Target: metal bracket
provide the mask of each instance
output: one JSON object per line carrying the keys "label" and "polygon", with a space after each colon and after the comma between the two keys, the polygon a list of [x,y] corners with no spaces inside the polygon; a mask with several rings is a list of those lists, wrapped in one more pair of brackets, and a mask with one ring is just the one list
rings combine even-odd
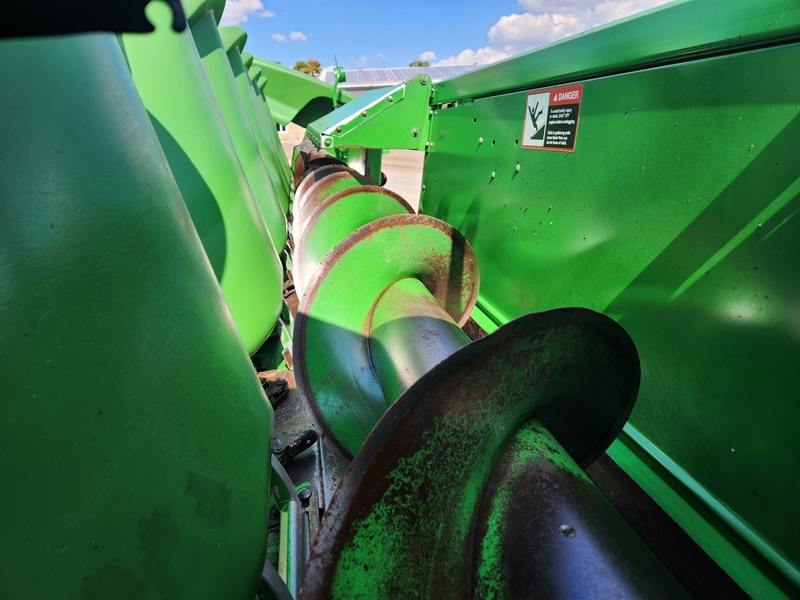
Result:
{"label": "metal bracket", "polygon": [[424,150],[429,136],[430,124],[430,101],[432,90],[430,76],[424,74],[397,86],[370,91],[308,125],[305,133],[318,147],[327,149],[359,147],[364,148],[405,149]]}

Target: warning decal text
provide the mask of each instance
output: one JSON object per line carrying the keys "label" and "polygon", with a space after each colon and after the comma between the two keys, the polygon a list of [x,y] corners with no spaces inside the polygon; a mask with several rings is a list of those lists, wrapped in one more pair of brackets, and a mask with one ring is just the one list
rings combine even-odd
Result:
{"label": "warning decal text", "polygon": [[582,84],[571,86],[528,92],[522,144],[523,148],[565,151],[574,151],[577,134],[580,105],[582,97]]}

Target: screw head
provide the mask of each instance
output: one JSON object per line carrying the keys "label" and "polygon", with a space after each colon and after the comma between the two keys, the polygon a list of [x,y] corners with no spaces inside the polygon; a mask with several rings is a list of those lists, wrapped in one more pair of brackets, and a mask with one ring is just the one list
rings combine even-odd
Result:
{"label": "screw head", "polygon": [[324,142],[324,144],[326,147],[330,147],[332,145],[332,141],[330,138],[326,138]]}

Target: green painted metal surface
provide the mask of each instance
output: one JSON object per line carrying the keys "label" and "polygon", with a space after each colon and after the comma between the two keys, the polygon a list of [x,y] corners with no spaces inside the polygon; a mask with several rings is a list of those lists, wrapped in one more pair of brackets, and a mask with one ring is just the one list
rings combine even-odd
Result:
{"label": "green painted metal surface", "polygon": [[556,43],[528,53],[438,84],[436,88],[436,102],[443,103],[498,94],[519,89],[521,85],[546,86],[660,65],[678,63],[750,48],[757,48],[798,39],[797,22],[800,17],[800,6],[793,0],[738,0],[722,3],[711,0],[692,0],[675,2],[571,38],[568,44]]}
{"label": "green painted metal surface", "polygon": [[283,193],[279,195],[271,180],[265,160],[273,160],[273,156],[263,157],[246,111],[244,101],[235,81],[226,52],[222,44],[212,12],[210,12],[191,26],[191,32],[216,99],[240,161],[260,208],[276,249],[280,253],[286,245],[287,225],[282,206],[288,204],[288,200]]}
{"label": "green painted metal surface", "polygon": [[[643,378],[639,400],[622,441],[610,453],[751,595],[796,594],[800,584],[796,471],[800,388],[794,371],[800,357],[794,326],[800,293],[797,214],[800,132],[800,80],[794,72],[800,53],[800,13],[793,2],[682,3],[438,85],[435,98],[437,106],[425,166],[421,211],[451,223],[471,241],[482,268],[482,288],[478,304],[484,324],[503,323],[527,311],[574,305],[589,307],[614,317],[631,334],[642,356]],[[574,152],[523,149],[527,92],[573,83],[583,84]]]}
{"label": "green painted metal surface", "polygon": [[451,356],[462,347],[469,343],[470,339],[421,282],[415,278],[404,278],[390,285],[376,301],[370,321],[369,340],[371,360],[381,383],[381,388],[388,403],[393,403],[407,390],[431,369]]}
{"label": "green painted metal surface", "polygon": [[429,76],[423,74],[409,81],[390,88],[382,88],[367,92],[309,125],[305,133],[318,147],[331,148],[364,147],[371,148],[396,148],[424,150],[428,138],[431,112],[429,107],[432,85]]}
{"label": "green painted metal surface", "polygon": [[[293,122],[303,127],[331,111],[332,86],[300,72],[285,66],[256,57],[252,65],[261,68],[269,83],[266,94],[272,114],[276,122],[283,125]],[[339,90],[339,102],[344,103],[351,101],[353,96],[344,90]]]}
{"label": "green painted metal surface", "polygon": [[[0,595],[4,598],[254,598],[264,554],[272,415],[165,158],[114,37],[108,34],[0,42],[0,75],[6,92],[0,95],[0,307],[0,498]],[[34,65],[45,65],[59,63],[45,78]]]}
{"label": "green painted metal surface", "polygon": [[282,164],[288,165],[280,145],[275,146],[275,125],[265,107],[259,105],[248,73],[242,60],[241,49],[246,39],[246,35],[243,29],[236,27],[227,27],[219,30],[245,111],[272,183],[284,213],[288,212],[289,198],[291,192],[286,170],[282,169]]}
{"label": "green painted metal surface", "polygon": [[339,243],[358,228],[380,218],[391,215],[410,214],[414,212],[408,204],[399,197],[377,186],[365,186],[352,192],[346,191],[334,195],[311,212],[304,228],[298,235],[294,264],[295,284],[301,295],[326,255]]}
{"label": "green painted metal surface", "polygon": [[276,159],[282,170],[287,184],[291,190],[291,184],[293,180],[292,173],[288,163],[284,158],[282,143],[277,133],[276,122],[272,115],[270,106],[263,91],[267,83],[267,79],[262,75],[260,67],[248,67],[248,73],[252,81],[252,86],[256,96],[260,103],[256,103],[261,109],[259,112],[262,117],[265,124],[265,129],[271,141],[271,145],[275,148],[280,149],[280,159]]}
{"label": "green painted metal surface", "polygon": [[[134,79],[211,263],[241,334],[249,351],[254,353],[270,333],[280,313],[281,301],[282,268],[271,237],[241,166],[189,32],[175,33],[165,27],[169,14],[160,3],[155,3],[150,13],[159,28],[152,35],[126,34],[121,37],[121,44]],[[281,235],[282,227],[273,228],[275,235]]]}
{"label": "green painted metal surface", "polygon": [[226,0],[182,0],[190,27],[195,25],[206,16],[210,12],[216,25],[220,23],[226,4]]}
{"label": "green painted metal surface", "polygon": [[[372,365],[368,347],[370,318],[374,306],[383,291],[399,279],[413,277],[422,281],[457,323],[463,324],[472,308],[478,285],[474,256],[457,233],[440,221],[417,215],[396,215],[379,219],[351,234],[326,257],[312,280],[299,308],[294,333],[294,356],[298,388],[310,399],[336,442],[351,455],[356,453],[377,421],[389,406]],[[371,275],[366,279],[361,275],[366,272]]]}
{"label": "green painted metal surface", "polygon": [[[323,522],[312,552],[303,590],[308,597],[355,598],[406,597],[473,598],[482,549],[477,526],[487,483],[516,433],[532,419],[538,419],[574,460],[583,465],[595,459],[619,432],[635,400],[639,376],[638,360],[633,343],[621,327],[606,317],[584,309],[561,309],[525,316],[468,345],[424,375],[392,405],[377,424],[352,463]],[[538,533],[560,536],[561,514],[548,511],[552,527]],[[518,551],[535,563],[538,548],[523,538]],[[593,572],[585,569],[565,578],[573,585]],[[505,536],[499,534],[490,539],[489,550],[499,550]],[[544,500],[533,495],[525,500],[529,507]],[[569,551],[564,547],[560,557],[567,563]],[[517,578],[523,581],[530,570],[524,569]],[[634,556],[627,565],[632,566],[640,556]]]}

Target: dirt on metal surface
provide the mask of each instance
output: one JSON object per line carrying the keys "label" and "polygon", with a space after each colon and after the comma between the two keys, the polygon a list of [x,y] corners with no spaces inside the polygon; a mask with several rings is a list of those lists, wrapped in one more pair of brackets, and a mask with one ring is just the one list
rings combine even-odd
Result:
{"label": "dirt on metal surface", "polygon": [[339,488],[312,551],[301,597],[421,597],[468,598],[473,590],[475,525],[484,488],[498,457],[515,431],[530,419],[538,418],[578,463],[595,459],[617,435],[631,411],[639,385],[639,361],[634,345],[622,328],[606,317],[584,309],[563,309],[521,317],[482,339],[465,346],[418,381],[384,414],[360,449]]}

